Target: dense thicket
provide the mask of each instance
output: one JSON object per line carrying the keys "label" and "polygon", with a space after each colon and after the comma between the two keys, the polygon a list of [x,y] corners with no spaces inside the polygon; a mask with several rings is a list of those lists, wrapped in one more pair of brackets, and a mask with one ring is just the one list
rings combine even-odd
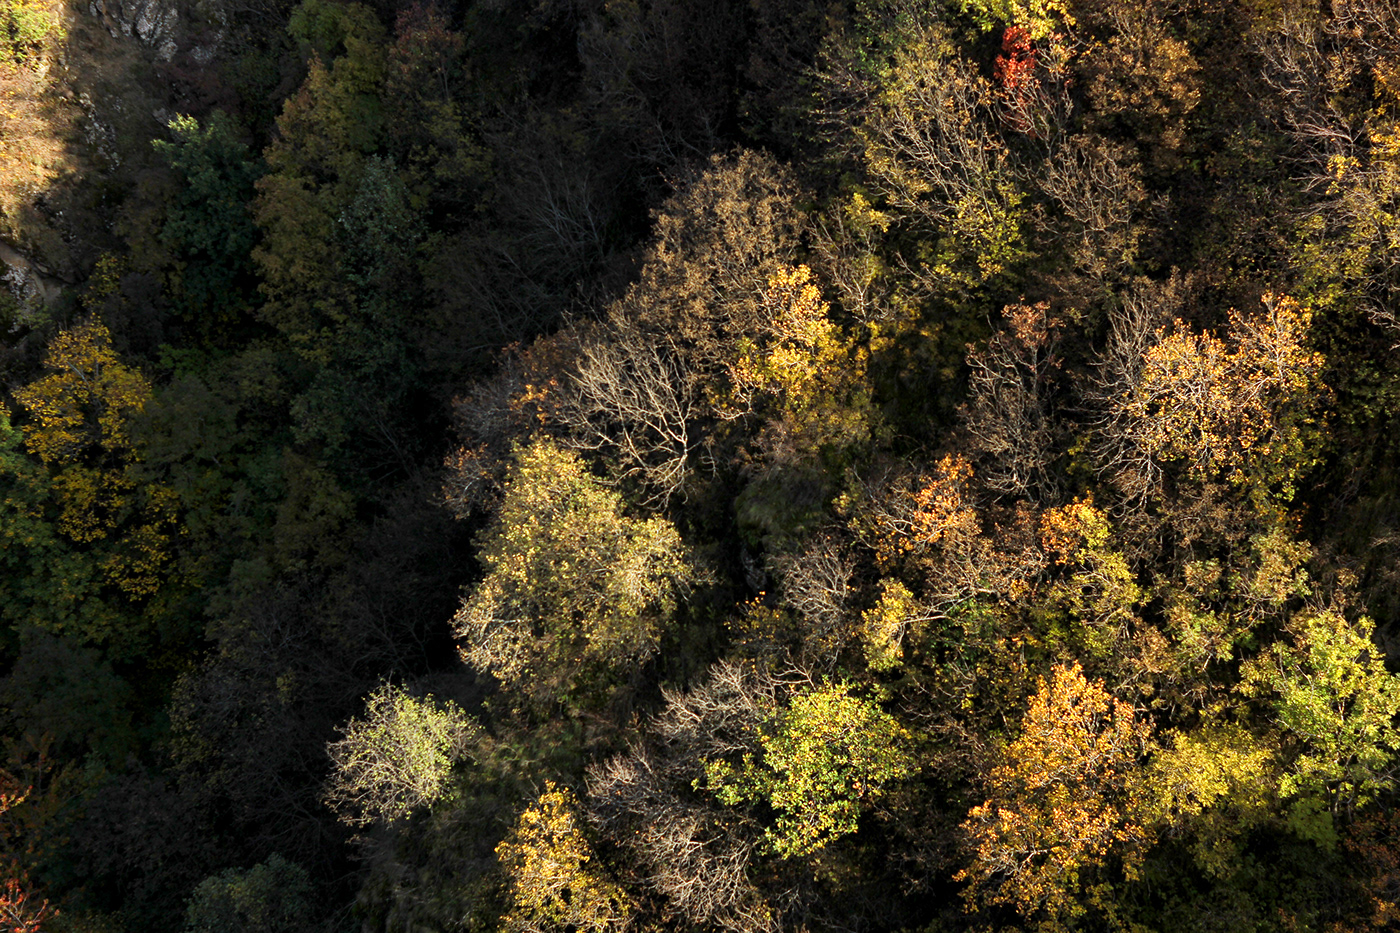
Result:
{"label": "dense thicket", "polygon": [[[305,0],[228,10],[224,56],[199,70],[131,186],[104,192],[79,282],[47,305],[7,304],[0,436],[0,926],[58,931],[843,931],[1367,931],[1400,923],[1400,675],[1400,309],[1400,13],[1384,0],[541,0],[444,0],[436,5]],[[27,40],[10,68],[36,68],[43,42]]]}

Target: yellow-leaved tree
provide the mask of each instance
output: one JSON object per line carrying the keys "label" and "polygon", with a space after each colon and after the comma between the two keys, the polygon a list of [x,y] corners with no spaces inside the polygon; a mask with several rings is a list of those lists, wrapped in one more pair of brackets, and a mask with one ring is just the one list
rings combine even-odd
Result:
{"label": "yellow-leaved tree", "polygon": [[104,538],[118,524],[133,486],[122,469],[134,459],[130,436],[131,417],[143,410],[152,395],[151,385],[140,373],[122,364],[111,346],[110,332],[99,322],[89,320],[54,337],[44,361],[49,374],[13,393],[32,419],[23,429],[26,448],[54,472],[53,483],[61,508],[60,529],[75,542],[86,543]]}
{"label": "yellow-leaved tree", "polygon": [[485,578],[462,606],[454,621],[464,658],[477,669],[494,675],[507,689],[542,707],[557,703],[576,708],[594,705],[620,680],[654,655],[682,587],[698,577],[675,527],[663,519],[634,519],[624,514],[621,496],[588,472],[580,458],[544,439],[518,451],[505,482],[505,494],[497,519],[481,540]]}
{"label": "yellow-leaved tree", "polygon": [[784,266],[771,276],[763,296],[763,308],[769,321],[762,336],[738,340],[738,355],[728,369],[732,388],[721,409],[726,415],[735,416],[755,412],[769,416],[770,432],[782,433],[795,454],[812,456],[823,447],[850,445],[861,440],[868,430],[869,402],[865,380],[866,352],[849,340],[829,318],[830,311],[808,266]]}
{"label": "yellow-leaved tree", "polygon": [[1000,25],[1009,25],[1025,30],[1032,39],[1042,39],[1075,23],[1066,0],[960,0],[960,6],[985,30]]}
{"label": "yellow-leaved tree", "polygon": [[597,864],[572,792],[549,781],[540,797],[522,813],[511,835],[496,848],[498,859],[508,879],[510,910],[500,921],[507,933],[611,933],[628,927],[632,908],[626,893]]}
{"label": "yellow-leaved tree", "polygon": [[1120,423],[1126,424],[1137,445],[1154,459],[1167,464],[1181,464],[1192,479],[1227,483],[1242,490],[1258,505],[1272,498],[1291,500],[1300,477],[1316,462],[1317,412],[1326,394],[1320,380],[1324,358],[1306,346],[1312,311],[1287,296],[1264,295],[1261,312],[1249,315],[1231,311],[1225,337],[1192,332],[1180,321],[1146,351],[1135,386],[1120,402]]}
{"label": "yellow-leaved tree", "polygon": [[174,541],[181,531],[178,496],[171,488],[141,480],[135,471],[140,458],[131,425],[153,396],[151,384],[140,372],[124,364],[115,352],[106,326],[89,319],[57,334],[44,357],[47,374],[13,393],[29,418],[20,425],[24,446],[38,462],[22,456],[12,432],[3,459],[6,490],[3,534],[9,541],[10,593],[18,602],[10,613],[28,623],[110,647],[123,640],[134,651],[133,631],[122,632],[118,616],[149,601],[172,577]]}
{"label": "yellow-leaved tree", "polygon": [[1088,680],[1077,664],[1056,666],[1048,683],[1043,678],[1021,723],[1021,734],[1009,745],[987,779],[988,800],[972,808],[964,825],[972,862],[956,878],[972,883],[968,894],[973,903],[1010,905],[1025,918],[1067,918],[1081,914],[1094,899],[1097,870],[1116,855],[1129,878],[1134,875],[1135,852],[1146,840],[1145,829],[1130,817],[1129,780],[1147,748],[1149,728],[1128,704],[1111,696],[1101,684]]}

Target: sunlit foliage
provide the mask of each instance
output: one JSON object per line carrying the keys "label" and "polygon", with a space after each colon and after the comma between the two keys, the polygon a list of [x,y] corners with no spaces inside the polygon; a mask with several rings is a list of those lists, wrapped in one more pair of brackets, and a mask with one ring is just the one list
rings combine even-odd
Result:
{"label": "sunlit foliage", "polygon": [[501,920],[502,926],[513,933],[562,933],[569,930],[598,933],[626,928],[631,920],[629,899],[600,866],[580,820],[575,796],[568,790],[548,783],[539,798],[522,812],[512,834],[497,849],[497,855],[509,881],[509,911]]}
{"label": "sunlit foliage", "polygon": [[512,691],[539,704],[592,705],[604,696],[609,683],[628,676],[655,653],[683,585],[697,577],[680,536],[664,518],[634,519],[625,515],[620,497],[588,472],[579,458],[542,439],[517,452],[496,522],[482,539],[482,559],[488,574],[462,606],[455,623],[463,657],[476,668],[493,675]]}
{"label": "sunlit foliage", "polygon": [[852,695],[849,686],[831,685],[798,694],[761,733],[762,760],[747,758],[737,767],[723,760],[707,763],[707,783],[722,802],[733,805],[748,801],[766,801],[779,815],[767,838],[775,851],[784,858],[807,855],[825,846],[832,839],[856,831],[860,810],[885,792],[887,785],[910,776],[916,768],[909,732],[871,701]]}
{"label": "sunlit foliage", "polygon": [[1124,860],[1130,876],[1135,850],[1146,841],[1145,831],[1128,812],[1130,780],[1146,749],[1148,728],[1129,705],[1111,696],[1076,665],[1057,665],[1049,682],[1042,680],[1022,721],[1019,734],[987,777],[988,800],[969,811],[966,827],[972,865],[957,876],[972,883],[971,896],[976,901],[1010,904],[1025,917],[1074,915],[1083,911],[1079,898],[1095,881],[1093,869],[1114,853]]}
{"label": "sunlit foliage", "polygon": [[341,929],[543,933],[937,933],[1389,930],[1400,915],[1396,662],[1400,616],[1400,232],[1400,7],[1385,0],[761,0],[146,2],[47,3],[0,3],[0,129],[14,178],[0,224],[0,372],[0,912],[15,929],[83,933]]}
{"label": "sunlit foliage", "polygon": [[378,820],[393,821],[436,802],[446,792],[446,782],[454,761],[462,756],[476,726],[454,703],[438,704],[431,696],[420,700],[387,683],[368,695],[363,718],[352,719],[343,729],[343,738],[327,746],[335,769],[325,798],[349,823],[361,825]]}
{"label": "sunlit foliage", "polygon": [[1139,422],[1143,446],[1153,455],[1167,461],[1182,461],[1192,476],[1203,480],[1220,479],[1247,489],[1257,501],[1271,494],[1286,500],[1293,496],[1299,476],[1313,463],[1309,443],[1315,432],[1315,414],[1323,389],[1317,384],[1324,359],[1305,345],[1312,312],[1286,296],[1265,296],[1263,311],[1252,316],[1231,311],[1228,341],[1206,334],[1194,334],[1180,325],[1147,352],[1141,376],[1132,396],[1125,401],[1128,413]]}

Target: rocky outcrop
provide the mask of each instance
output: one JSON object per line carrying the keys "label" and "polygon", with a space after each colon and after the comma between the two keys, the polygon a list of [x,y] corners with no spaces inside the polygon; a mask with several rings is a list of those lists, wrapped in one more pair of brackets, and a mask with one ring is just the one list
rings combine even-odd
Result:
{"label": "rocky outcrop", "polygon": [[139,193],[140,180],[162,164],[149,143],[167,133],[166,126],[188,99],[188,88],[203,80],[200,69],[216,64],[230,22],[223,0],[86,0],[66,19],[64,34],[44,55],[0,74],[0,93],[5,105],[0,124],[0,297],[17,299],[22,309],[37,309],[52,302],[119,239],[114,230],[126,193]]}
{"label": "rocky outcrop", "polygon": [[[221,6],[211,2],[182,3],[178,0],[89,0],[88,10],[90,14],[101,19],[113,37],[132,37],[152,51],[156,60],[167,62],[186,47],[196,62],[206,66],[214,57],[223,35],[225,16]],[[197,44],[189,40],[181,28],[184,20],[189,19],[192,12],[194,19],[203,20],[202,41]]]}
{"label": "rocky outcrop", "polygon": [[49,303],[58,297],[63,283],[51,275],[37,262],[0,240],[0,282],[25,307]]}
{"label": "rocky outcrop", "polygon": [[170,61],[178,49],[176,33],[180,18],[178,6],[173,0],[90,0],[89,13],[102,19],[113,37],[122,36],[134,37],[153,50],[158,61]]}

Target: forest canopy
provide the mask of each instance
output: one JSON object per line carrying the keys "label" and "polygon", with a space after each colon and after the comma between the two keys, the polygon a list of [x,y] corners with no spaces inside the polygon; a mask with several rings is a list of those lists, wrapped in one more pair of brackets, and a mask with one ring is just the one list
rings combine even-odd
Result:
{"label": "forest canopy", "polygon": [[458,931],[465,933],[1381,931],[1400,917],[1400,10],[1385,0],[249,0],[151,0],[143,6],[0,0],[0,261],[0,928],[28,933]]}

